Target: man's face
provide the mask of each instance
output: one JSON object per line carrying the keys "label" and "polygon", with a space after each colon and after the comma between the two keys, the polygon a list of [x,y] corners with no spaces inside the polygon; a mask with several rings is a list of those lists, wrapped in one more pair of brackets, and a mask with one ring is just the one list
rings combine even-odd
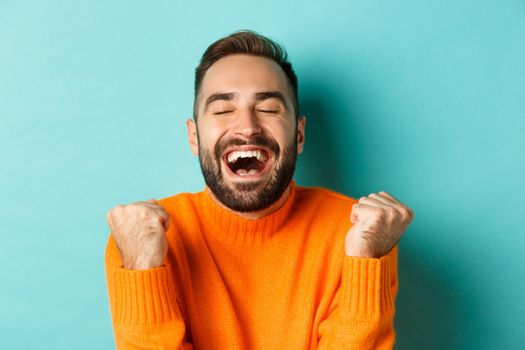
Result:
{"label": "man's face", "polygon": [[197,125],[191,120],[187,121],[189,141],[194,154],[198,154],[205,181],[216,197],[226,206],[235,211],[244,212],[260,210],[268,207],[279,199],[286,189],[293,175],[297,155],[303,150],[305,117],[301,117],[296,121],[289,85],[286,76],[278,64],[266,58],[240,54],[226,56],[214,63],[205,74],[197,101],[198,111]]}

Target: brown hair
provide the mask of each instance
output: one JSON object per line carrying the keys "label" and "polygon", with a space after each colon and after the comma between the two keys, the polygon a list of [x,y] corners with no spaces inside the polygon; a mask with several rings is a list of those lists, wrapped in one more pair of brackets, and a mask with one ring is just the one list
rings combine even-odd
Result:
{"label": "brown hair", "polygon": [[296,119],[299,115],[298,96],[298,83],[296,75],[287,57],[287,53],[283,46],[272,40],[251,30],[240,30],[216,41],[208,47],[201,58],[200,62],[195,71],[195,83],[193,115],[196,121],[198,112],[197,100],[203,78],[207,70],[218,60],[232,54],[246,54],[268,58],[277,63],[283,70],[289,82],[292,93],[292,102],[294,107]]}

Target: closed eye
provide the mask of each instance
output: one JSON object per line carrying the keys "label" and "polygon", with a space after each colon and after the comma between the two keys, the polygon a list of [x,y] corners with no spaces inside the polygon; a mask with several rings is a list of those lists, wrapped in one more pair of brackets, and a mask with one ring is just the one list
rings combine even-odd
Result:
{"label": "closed eye", "polygon": [[231,112],[233,111],[222,111],[220,112],[215,112],[214,115],[219,115],[226,114]]}
{"label": "closed eye", "polygon": [[267,113],[277,113],[280,111],[278,110],[259,110],[260,112]]}

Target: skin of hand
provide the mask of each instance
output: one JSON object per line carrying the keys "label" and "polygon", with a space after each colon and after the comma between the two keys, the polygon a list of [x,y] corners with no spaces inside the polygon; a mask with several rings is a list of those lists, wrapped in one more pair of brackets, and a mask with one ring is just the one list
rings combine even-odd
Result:
{"label": "skin of hand", "polygon": [[124,268],[134,270],[145,270],[161,266],[167,254],[168,246],[166,236],[166,232],[169,226],[169,215],[155,200],[151,200],[136,202],[125,205],[119,205],[109,210],[106,216],[107,222],[118,247],[120,252]]}
{"label": "skin of hand", "polygon": [[395,197],[383,191],[377,193],[373,193],[365,197],[361,197],[358,202],[352,206],[352,210],[350,216],[352,226],[346,236],[345,243],[345,254],[349,256],[374,258],[378,258],[387,254],[398,242],[407,228],[414,218],[414,213],[410,208],[400,202]]}

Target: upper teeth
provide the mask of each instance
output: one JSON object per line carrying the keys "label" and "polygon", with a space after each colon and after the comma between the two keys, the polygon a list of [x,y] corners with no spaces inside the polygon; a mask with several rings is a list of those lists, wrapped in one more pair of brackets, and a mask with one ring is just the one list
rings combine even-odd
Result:
{"label": "upper teeth", "polygon": [[252,150],[250,151],[235,151],[231,152],[228,156],[228,161],[229,163],[233,163],[237,161],[240,158],[256,157],[258,160],[264,162],[266,159],[266,154],[260,150]]}

